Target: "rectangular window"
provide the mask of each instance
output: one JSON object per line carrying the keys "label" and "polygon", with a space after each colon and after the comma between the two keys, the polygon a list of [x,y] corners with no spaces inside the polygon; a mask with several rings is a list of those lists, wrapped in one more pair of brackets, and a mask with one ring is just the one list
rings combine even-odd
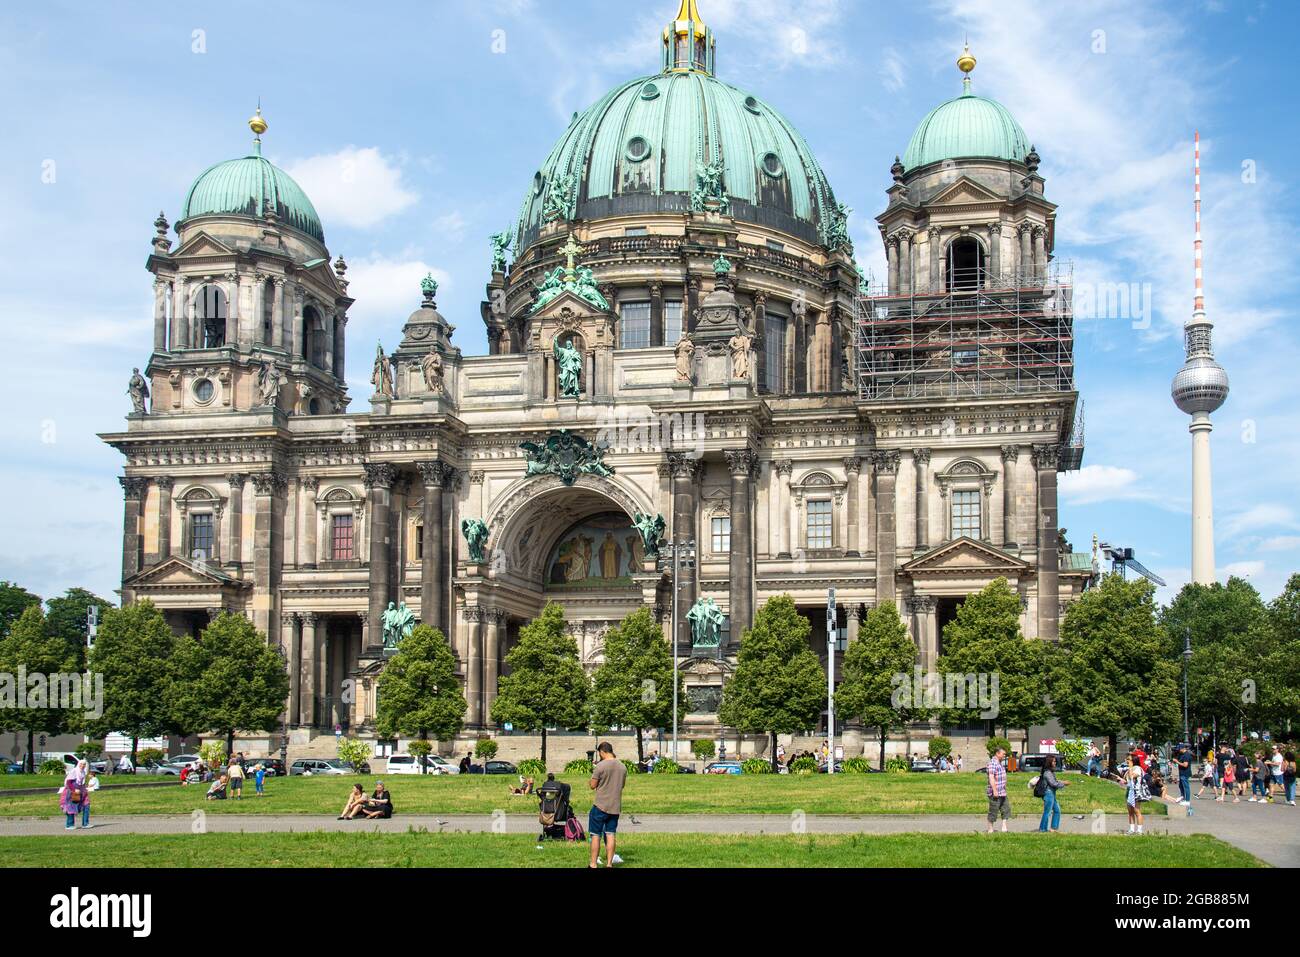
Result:
{"label": "rectangular window", "polygon": [[664,305],[664,346],[675,347],[683,335],[683,302],[676,300],[665,300]]}
{"label": "rectangular window", "polygon": [[731,632],[730,615],[725,615],[720,628],[720,642],[719,651],[722,652],[730,646],[731,638]]}
{"label": "rectangular window", "polygon": [[625,229],[625,236],[630,237],[641,237],[648,236],[649,232],[647,227],[629,227]]}
{"label": "rectangular window", "polygon": [[769,239],[767,242],[767,248],[774,252],[783,252],[786,246],[781,242]]}
{"label": "rectangular window", "polygon": [[828,549],[833,547],[832,522],[832,504],[830,500],[808,501],[807,524],[807,548],[812,549]]}
{"label": "rectangular window", "polygon": [[353,516],[349,514],[332,515],[331,556],[334,561],[350,560],[354,557],[353,538]]}
{"label": "rectangular window", "polygon": [[955,491],[952,496],[951,514],[952,536],[955,539],[963,536],[977,539],[981,538],[981,512],[980,493],[976,491]]}
{"label": "rectangular window", "polygon": [[627,349],[646,348],[650,343],[651,305],[649,301],[624,303],[620,305],[621,324],[621,348]]}
{"label": "rectangular window", "polygon": [[731,522],[730,517],[716,517],[711,520],[712,530],[712,553],[717,554],[724,554],[730,552]]}
{"label": "rectangular window", "polygon": [[417,525],[415,530],[416,532],[415,551],[416,561],[423,561],[424,535],[424,529],[423,525]]}
{"label": "rectangular window", "polygon": [[214,530],[213,523],[213,515],[209,513],[202,513],[191,516],[191,557],[197,558],[210,559],[212,555]]}
{"label": "rectangular window", "polygon": [[764,380],[768,391],[773,394],[782,394],[786,388],[784,378],[787,328],[787,319],[770,313],[766,313],[764,332]]}

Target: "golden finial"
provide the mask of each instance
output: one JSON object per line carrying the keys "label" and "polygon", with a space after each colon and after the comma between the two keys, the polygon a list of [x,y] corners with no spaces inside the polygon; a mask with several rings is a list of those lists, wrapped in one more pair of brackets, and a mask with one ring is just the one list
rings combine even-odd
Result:
{"label": "golden finial", "polygon": [[268,129],[268,124],[262,115],[260,107],[260,98],[255,115],[248,120],[248,124],[251,130],[259,137]]}
{"label": "golden finial", "polygon": [[696,0],[681,0],[681,7],[676,18],[677,21],[692,21],[699,25],[700,29],[704,25],[697,6]]}
{"label": "golden finial", "polygon": [[968,41],[964,47],[963,53],[957,58],[957,65],[960,71],[968,75],[971,73],[977,64],[976,58],[971,54]]}

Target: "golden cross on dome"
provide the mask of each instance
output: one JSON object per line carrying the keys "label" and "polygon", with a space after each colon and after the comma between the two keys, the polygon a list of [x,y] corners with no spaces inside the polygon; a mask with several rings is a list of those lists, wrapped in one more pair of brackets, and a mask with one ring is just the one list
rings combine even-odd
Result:
{"label": "golden cross on dome", "polygon": [[582,251],[582,247],[578,245],[572,233],[570,233],[566,244],[559,249],[559,253],[566,255],[566,279],[572,281],[576,276],[576,257]]}

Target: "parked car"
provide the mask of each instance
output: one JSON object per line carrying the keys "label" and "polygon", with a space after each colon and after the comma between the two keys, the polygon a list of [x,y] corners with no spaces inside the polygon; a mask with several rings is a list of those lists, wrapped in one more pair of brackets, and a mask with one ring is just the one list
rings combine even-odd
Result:
{"label": "parked car", "polygon": [[714,761],[705,766],[703,774],[739,775],[743,773],[740,762],[736,761],[727,760],[725,761]]}
{"label": "parked car", "polygon": [[422,773],[433,774],[442,773],[438,770],[433,756],[428,756],[422,761],[415,756],[407,754],[393,754],[388,757],[388,767],[386,773],[394,775],[418,775]]}
{"label": "parked car", "polygon": [[188,766],[192,770],[197,770],[202,762],[201,757],[197,754],[187,754],[174,755],[165,762],[178,768]]}
{"label": "parked car", "polygon": [[14,760],[5,760],[1,766],[5,774],[19,774],[24,773],[25,767],[20,761]]}
{"label": "parked car", "polygon": [[437,755],[430,755],[428,758],[430,773],[449,775],[459,774],[460,770],[458,764],[444,757]]}
{"label": "parked car", "polygon": [[913,761],[910,767],[910,772],[921,773],[938,773],[938,769],[934,762],[927,760]]}
{"label": "parked car", "polygon": [[518,773],[517,768],[513,763],[502,760],[490,760],[485,762],[483,773],[490,775],[513,775]]}
{"label": "parked car", "polygon": [[[836,774],[843,773],[842,760],[836,760],[834,768]],[[827,764],[823,763],[820,764],[818,769],[819,773],[827,774]]]}
{"label": "parked car", "polygon": [[298,759],[291,764],[289,771],[289,776],[314,775],[347,775],[355,773],[351,766],[339,759]]}
{"label": "parked car", "polygon": [[167,762],[145,762],[137,769],[137,773],[141,775],[166,776],[179,776],[181,770],[181,766]]}
{"label": "parked car", "polygon": [[[1027,754],[1019,758],[1018,770],[1036,774],[1041,772],[1048,754],[1041,753]],[[1063,771],[1067,769],[1064,757],[1056,753],[1057,771]]]}

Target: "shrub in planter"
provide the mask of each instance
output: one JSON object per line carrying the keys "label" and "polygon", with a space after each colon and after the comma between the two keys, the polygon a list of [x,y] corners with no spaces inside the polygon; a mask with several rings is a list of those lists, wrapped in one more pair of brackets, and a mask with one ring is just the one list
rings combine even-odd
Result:
{"label": "shrub in planter", "polygon": [[663,758],[655,763],[653,773],[658,774],[676,774],[681,772],[681,767],[676,761],[667,758]]}
{"label": "shrub in planter", "polygon": [[1003,748],[1009,756],[1012,749],[1011,743],[1006,737],[992,737],[988,739],[986,747],[989,757],[992,757],[999,748]]}
{"label": "shrub in planter", "polygon": [[819,769],[819,763],[815,757],[804,755],[793,760],[789,766],[790,772],[798,774],[809,774],[816,773]]}
{"label": "shrub in planter", "polygon": [[909,761],[906,757],[898,756],[894,756],[887,759],[885,768],[886,773],[908,773],[910,769]]}
{"label": "shrub in planter", "polygon": [[589,777],[593,772],[593,761],[586,759],[575,759],[567,763],[564,768],[565,774],[581,774]]}
{"label": "shrub in planter", "polygon": [[37,769],[37,774],[59,775],[63,775],[67,772],[63,760],[52,758],[44,761]]}
{"label": "shrub in planter", "polygon": [[742,774],[769,774],[773,773],[770,760],[764,758],[752,757],[741,762]]}
{"label": "shrub in planter", "polygon": [[709,739],[692,740],[691,748],[694,755],[698,760],[705,761],[712,759],[716,753],[715,744],[713,740]]}
{"label": "shrub in planter", "polygon": [[517,763],[517,769],[519,774],[525,776],[530,776],[536,778],[544,778],[547,770],[545,762],[538,758],[530,758],[522,760]]}
{"label": "shrub in planter", "polygon": [[928,746],[928,753],[929,757],[932,761],[936,761],[941,757],[951,757],[952,753],[952,745],[950,739],[940,736],[930,739]]}
{"label": "shrub in planter", "polygon": [[859,756],[844,760],[841,764],[841,769],[842,773],[853,774],[866,774],[872,772],[872,767],[870,761],[864,757]]}

